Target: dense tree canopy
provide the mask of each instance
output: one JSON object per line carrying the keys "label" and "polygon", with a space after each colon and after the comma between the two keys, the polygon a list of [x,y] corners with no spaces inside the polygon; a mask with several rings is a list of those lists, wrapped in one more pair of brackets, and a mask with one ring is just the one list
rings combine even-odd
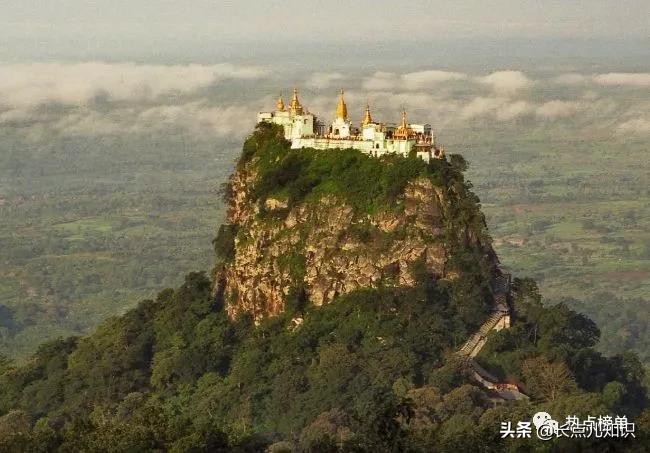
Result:
{"label": "dense tree canopy", "polygon": [[[291,321],[294,311],[255,326],[245,317],[231,322],[211,293],[211,282],[202,274],[193,272],[179,289],[162,291],[155,301],[145,301],[123,317],[107,321],[96,333],[86,338],[56,341],[43,345],[26,366],[8,368],[0,378],[0,445],[18,451],[78,450],[80,445],[88,451],[214,451],[288,446],[309,451],[325,451],[343,448],[366,451],[406,450],[427,451],[515,449],[519,441],[502,441],[497,434],[500,420],[527,419],[540,408],[561,416],[568,414],[622,413],[637,417],[646,407],[642,367],[633,356],[605,358],[580,341],[594,334],[593,326],[562,307],[544,308],[536,305],[535,286],[529,281],[517,281],[517,292],[523,315],[513,328],[492,335],[481,357],[486,367],[520,383],[532,397],[531,401],[494,406],[490,395],[473,383],[453,357],[454,337],[467,336],[460,311],[454,305],[449,291],[424,283],[413,289],[391,288],[354,292],[327,306],[303,310],[304,321],[298,328]],[[561,336],[562,325],[574,334]],[[640,424],[638,435],[648,426]]]}

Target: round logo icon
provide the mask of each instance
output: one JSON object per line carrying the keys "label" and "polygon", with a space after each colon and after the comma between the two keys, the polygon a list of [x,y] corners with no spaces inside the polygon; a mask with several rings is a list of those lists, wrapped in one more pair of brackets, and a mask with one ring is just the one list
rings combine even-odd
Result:
{"label": "round logo icon", "polygon": [[539,412],[533,415],[532,422],[535,427],[537,431],[537,435],[540,440],[548,440],[552,438],[557,434],[558,430],[558,422],[554,420],[551,415],[546,412]]}

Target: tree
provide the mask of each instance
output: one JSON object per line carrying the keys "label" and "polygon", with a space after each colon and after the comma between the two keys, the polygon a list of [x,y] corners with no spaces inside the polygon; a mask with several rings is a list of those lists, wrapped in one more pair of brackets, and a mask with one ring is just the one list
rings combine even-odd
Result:
{"label": "tree", "polygon": [[352,437],[352,432],[349,427],[349,423],[347,415],[341,410],[337,408],[333,408],[318,415],[315,420],[302,431],[300,437],[300,446],[304,451],[315,452],[335,451]]}
{"label": "tree", "polygon": [[626,391],[625,386],[621,383],[616,381],[612,381],[605,385],[603,389],[603,400],[606,405],[614,411],[618,411],[620,405],[622,401]]}
{"label": "tree", "polygon": [[13,410],[0,418],[0,451],[13,452],[28,451],[29,447],[31,430],[31,424],[29,416],[25,411],[19,410]]}
{"label": "tree", "polygon": [[576,389],[576,385],[571,372],[567,365],[563,362],[549,362],[544,356],[525,360],[522,367],[522,371],[526,384],[526,388],[535,396],[547,400],[553,401],[562,394],[569,393]]}
{"label": "tree", "polygon": [[462,173],[466,171],[468,167],[468,163],[467,162],[463,156],[459,154],[452,154],[449,156],[449,160],[452,167],[455,170],[459,173]]}
{"label": "tree", "polygon": [[230,261],[234,258],[235,252],[235,238],[237,234],[237,225],[227,224],[222,224],[219,229],[217,235],[212,241],[215,252],[219,260],[226,261]]}

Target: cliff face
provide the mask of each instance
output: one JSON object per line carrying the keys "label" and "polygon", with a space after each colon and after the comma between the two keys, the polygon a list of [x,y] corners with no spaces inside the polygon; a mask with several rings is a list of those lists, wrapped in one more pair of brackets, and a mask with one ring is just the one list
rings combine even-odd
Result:
{"label": "cliff face", "polygon": [[[409,178],[390,202],[370,212],[361,212],[340,193],[324,191],[297,202],[281,190],[261,197],[255,192],[262,178],[257,156],[237,168],[231,179],[227,223],[235,231],[232,255],[218,270],[216,290],[223,294],[228,314],[233,317],[243,312],[251,313],[256,320],[282,312],[290,301],[301,300],[318,306],[329,303],[337,296],[363,288],[383,285],[414,286],[419,274],[437,280],[454,278],[458,271],[453,263],[453,256],[460,250],[474,250],[483,268],[495,269],[496,258],[488,242],[483,219],[478,210],[470,216],[459,215],[459,208],[463,203],[462,184],[454,188],[436,184],[424,174]],[[287,158],[281,154],[275,161]],[[360,159],[374,159],[364,156]]]}

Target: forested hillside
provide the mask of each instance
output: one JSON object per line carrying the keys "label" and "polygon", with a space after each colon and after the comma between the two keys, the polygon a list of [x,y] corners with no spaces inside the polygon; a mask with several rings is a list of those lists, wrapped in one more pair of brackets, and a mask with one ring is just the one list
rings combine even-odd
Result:
{"label": "forested hillside", "polygon": [[[492,373],[520,386],[531,399],[506,403],[474,383],[454,353],[486,316],[493,259],[478,202],[463,177],[464,161],[460,156],[427,165],[413,158],[392,157],[383,162],[352,151],[336,173],[329,172],[333,162],[327,152],[308,151],[301,159],[269,128],[259,128],[247,141],[237,170],[257,168],[250,180],[252,195],[239,200],[257,227],[285,221],[291,210],[300,210],[329,196],[361,215],[409,212],[407,187],[421,177],[454,201],[452,210],[442,209],[440,230],[435,222],[420,226],[439,233],[418,240],[439,242],[446,253],[444,271],[416,260],[405,268],[403,280],[388,272],[377,282],[341,292],[319,307],[308,298],[314,286],[291,286],[305,278],[308,261],[294,257],[285,261],[291,289],[279,310],[256,316],[257,310],[231,310],[239,301],[237,291],[226,292],[218,280],[241,277],[237,272],[229,272],[246,243],[245,232],[224,226],[214,243],[219,255],[215,272],[192,272],[178,288],[162,290],[154,300],[144,300],[123,316],[106,320],[92,335],[47,342],[23,365],[0,361],[0,450],[17,451],[331,451],[528,451],[535,447],[543,451],[644,451],[650,431],[643,366],[635,354],[628,353],[607,358],[594,350],[601,334],[593,322],[563,305],[545,307],[533,280],[515,279],[512,291],[513,327],[491,335],[477,360]],[[624,414],[637,422],[636,439],[564,439],[544,442],[528,439],[500,439],[499,422],[526,420],[542,409],[555,417]],[[362,225],[355,234],[356,250],[370,250],[405,238],[386,236],[371,225]],[[286,194],[286,209],[267,211],[264,206]],[[226,202],[232,203],[238,193],[232,184],[225,189]],[[382,179],[385,168],[403,169],[396,178]],[[433,204],[433,199],[422,199],[418,205]],[[345,175],[374,178],[365,181]],[[316,225],[307,225],[306,236]]]}

